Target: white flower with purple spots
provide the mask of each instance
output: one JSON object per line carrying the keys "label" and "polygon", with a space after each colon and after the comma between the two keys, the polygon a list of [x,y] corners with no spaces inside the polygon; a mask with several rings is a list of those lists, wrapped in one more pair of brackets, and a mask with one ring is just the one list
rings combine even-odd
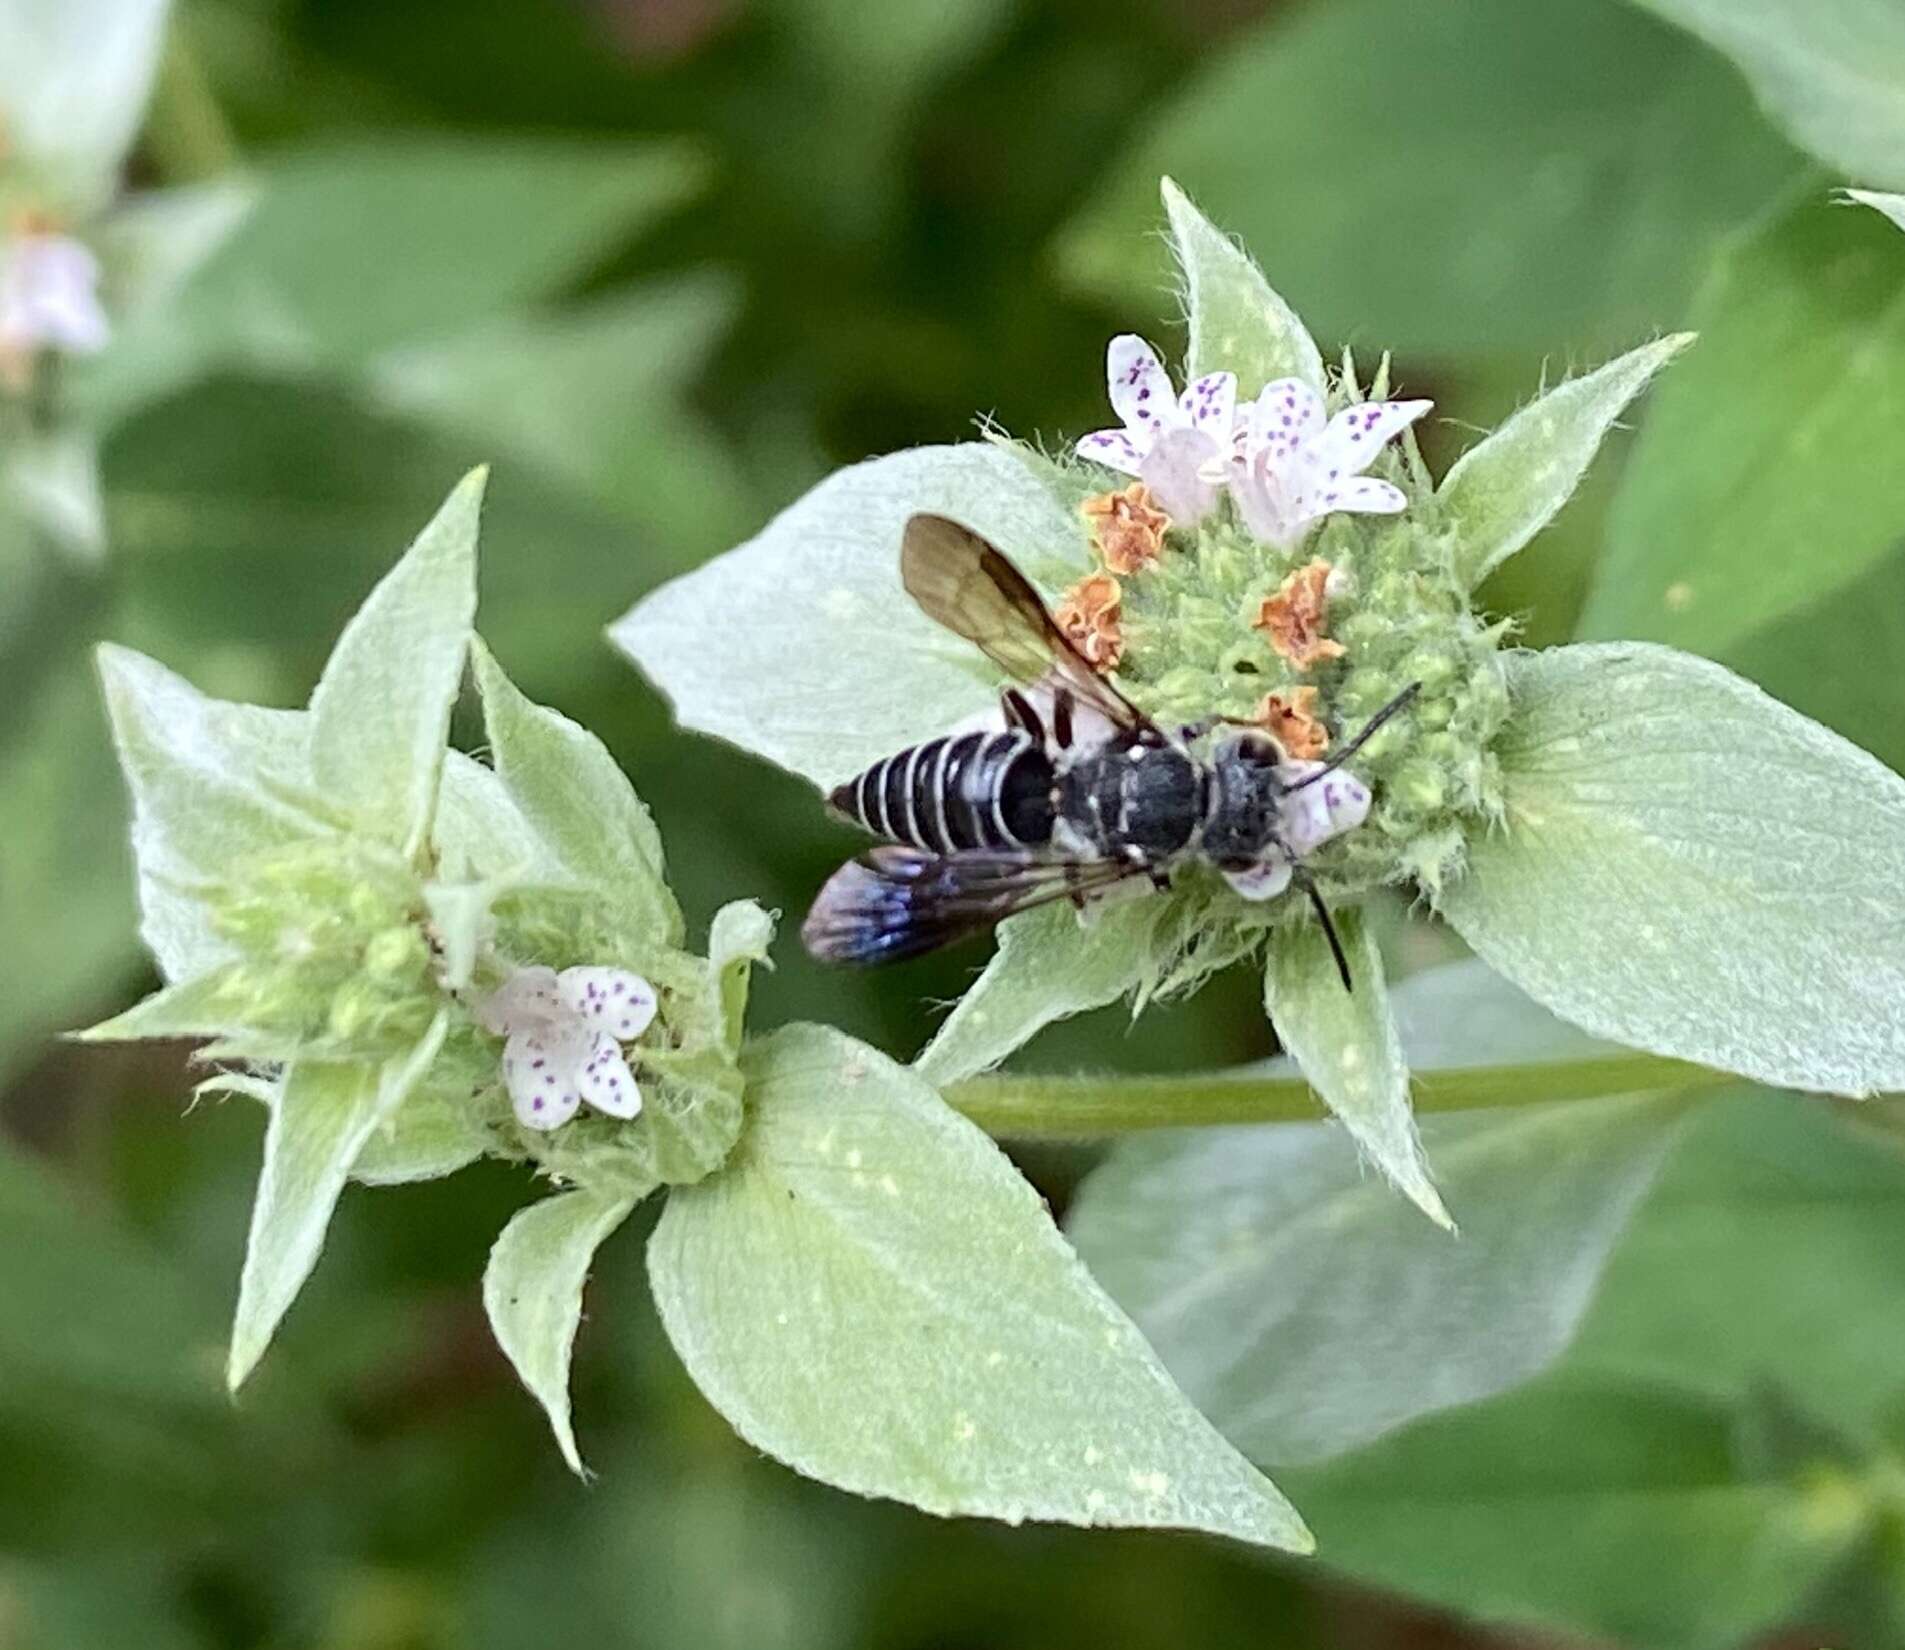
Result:
{"label": "white flower with purple spots", "polygon": [[553,1130],[573,1117],[583,1102],[612,1117],[627,1119],[639,1114],[643,1100],[620,1045],[639,1037],[655,1018],[657,1002],[653,988],[638,974],[611,967],[571,967],[559,973],[548,967],[521,968],[478,1007],[479,1020],[491,1031],[507,1038],[501,1066],[517,1119],[528,1129]]}
{"label": "white flower with purple spots", "polygon": [[64,235],[33,230],[0,242],[0,353],[27,355],[46,349],[81,355],[98,353],[110,339],[110,326],[98,297],[99,263],[81,242]]}
{"label": "white flower with purple spots", "polygon": [[1335,512],[1394,514],[1407,508],[1407,495],[1390,483],[1362,475],[1384,445],[1425,414],[1433,404],[1427,400],[1364,403],[1348,407],[1326,422],[1323,401],[1316,391],[1297,379],[1281,379],[1268,384],[1241,420],[1239,448],[1230,469],[1230,490],[1246,526],[1259,540],[1279,548],[1295,547],[1315,521]]}
{"label": "white flower with purple spots", "polygon": [[1107,352],[1107,380],[1112,407],[1122,421],[1123,429],[1098,431],[1077,441],[1078,455],[1143,480],[1171,519],[1189,525],[1208,513],[1217,501],[1223,461],[1231,451],[1236,420],[1236,378],[1231,372],[1213,372],[1198,378],[1178,397],[1154,348],[1134,334],[1114,337]]}

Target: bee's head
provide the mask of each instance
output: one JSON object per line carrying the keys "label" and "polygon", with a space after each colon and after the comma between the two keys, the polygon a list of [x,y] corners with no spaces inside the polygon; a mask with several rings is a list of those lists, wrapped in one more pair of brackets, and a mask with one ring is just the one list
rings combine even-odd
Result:
{"label": "bee's head", "polygon": [[1243,869],[1260,861],[1266,849],[1278,842],[1284,782],[1280,772],[1285,755],[1273,739],[1258,730],[1244,729],[1225,736],[1212,755],[1212,795],[1201,843],[1203,851],[1222,869]]}

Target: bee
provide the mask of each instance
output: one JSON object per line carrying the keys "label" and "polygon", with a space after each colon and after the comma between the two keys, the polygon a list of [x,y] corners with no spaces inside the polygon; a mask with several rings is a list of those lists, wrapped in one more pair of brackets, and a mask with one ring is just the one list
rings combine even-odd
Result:
{"label": "bee", "polygon": [[[886,841],[841,867],[822,888],[802,928],[805,945],[821,961],[871,965],[915,957],[991,927],[1013,914],[1067,898],[1080,908],[1126,884],[1168,888],[1173,867],[1197,859],[1213,865],[1248,899],[1267,899],[1294,885],[1307,893],[1327,936],[1346,990],[1352,982],[1334,924],[1302,859],[1312,848],[1365,816],[1370,793],[1339,766],[1416,696],[1420,684],[1410,684],[1325,763],[1294,763],[1260,727],[1220,717],[1168,732],[1082,657],[1032,586],[998,548],[958,522],[936,515],[914,515],[904,529],[900,557],[903,587],[932,619],[979,648],[1014,684],[1003,689],[997,723],[950,732],[884,758],[829,794],[834,810]],[[1221,725],[1229,729],[1205,758],[1192,745]]]}

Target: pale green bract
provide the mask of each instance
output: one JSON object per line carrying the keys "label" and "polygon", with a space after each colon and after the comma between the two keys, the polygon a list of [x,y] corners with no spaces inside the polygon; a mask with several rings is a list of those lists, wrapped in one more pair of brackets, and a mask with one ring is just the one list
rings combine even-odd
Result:
{"label": "pale green bract", "polygon": [[930,1512],[1085,1524],[1186,1527],[1305,1552],[1312,1543],[1295,1511],[1185,1402],[1137,1331],[1092,1281],[1034,1193],[985,1135],[943,1105],[929,1087],[876,1052],[825,1028],[794,1025],[749,1050],[750,1123],[735,1157],[718,1177],[673,1193],[648,1249],[652,1284],[667,1331],[700,1388],[748,1441],[809,1475],[862,1494],[897,1498]]}
{"label": "pale green bract", "polygon": [[638,1199],[631,1193],[607,1193],[576,1190],[545,1198],[516,1212],[493,1247],[483,1282],[485,1307],[496,1338],[526,1386],[546,1411],[565,1461],[578,1475],[588,1476],[574,1439],[568,1391],[571,1350],[581,1315],[582,1293],[588,1267],[598,1247],[628,1216]]}
{"label": "pale green bract", "polygon": [[441,1012],[415,1050],[382,1066],[302,1063],[287,1070],[271,1109],[227,1364],[227,1382],[234,1391],[249,1375],[315,1263],[335,1205],[360,1150],[380,1124],[392,1117],[440,1051],[449,1021]]}
{"label": "pale green bract", "polygon": [[1294,376],[1320,393],[1326,385],[1319,349],[1293,310],[1271,287],[1246,251],[1199,212],[1186,194],[1167,178],[1161,186],[1174,250],[1179,262],[1188,306],[1189,341],[1185,372],[1187,380],[1220,369],[1236,374],[1239,400],[1255,396],[1268,382]]}
{"label": "pale green bract", "polygon": [[1905,13],[1891,0],[1633,0],[1638,5],[1688,30],[1731,58],[1744,73],[1768,112],[1803,146],[1850,175],[1888,184],[1905,184]]}
{"label": "pale green bract", "polygon": [[[1356,1148],[1335,1129],[1304,1123],[1182,1132],[1125,1143],[1087,1183],[1068,1220],[1068,1232],[1108,1291],[1130,1313],[1201,1410],[1254,1461],[1285,1465],[1338,1455],[1425,1414],[1505,1390],[1529,1378],[1563,1350],[1586,1309],[1603,1263],[1672,1140],[1684,1098],[1646,1096],[1429,1117],[1422,1125],[1443,1185],[1464,1214],[1460,1241],[1423,1241],[1419,1223],[1361,1169]],[[1403,1051],[1418,1068],[1576,1057],[1598,1046],[1471,960],[1413,975],[1392,994]]]}
{"label": "pale green bract", "polygon": [[463,676],[476,602],[476,542],[487,472],[479,470],[461,482],[412,547],[347,624],[311,697],[309,737],[313,780],[327,800],[344,808],[356,824],[401,848],[406,858],[417,859],[430,836],[452,710]]}
{"label": "pale green bract", "polygon": [[1344,989],[1320,926],[1309,924],[1283,932],[1271,944],[1265,978],[1265,1003],[1282,1045],[1331,1110],[1386,1177],[1439,1225],[1453,1232],[1454,1224],[1429,1175],[1409,1102],[1409,1072],[1388,1003],[1381,955],[1359,911],[1341,913],[1337,925],[1355,988]]}
{"label": "pale green bract", "polygon": [[1438,909],[1480,955],[1552,1011],[1602,1036],[1781,1086],[1858,1095],[1905,1085],[1905,1036],[1896,1007],[1904,997],[1905,782],[1870,756],[1714,664],[1649,644],[1571,645],[1512,660],[1513,715],[1499,751],[1507,794],[1504,827],[1471,842],[1469,875],[1443,893]]}
{"label": "pale green bract", "polygon": [[1437,494],[1441,523],[1454,541],[1458,575],[1472,589],[1545,527],[1575,490],[1612,423],[1658,371],[1694,339],[1682,332],[1637,349],[1589,374],[1562,383],[1510,418],[1502,427],[1463,454],[1444,479]]}

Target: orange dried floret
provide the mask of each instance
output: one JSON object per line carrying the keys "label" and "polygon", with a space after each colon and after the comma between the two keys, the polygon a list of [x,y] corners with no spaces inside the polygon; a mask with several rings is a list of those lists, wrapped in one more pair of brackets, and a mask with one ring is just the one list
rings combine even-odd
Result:
{"label": "orange dried floret", "polygon": [[1302,685],[1284,692],[1272,692],[1265,695],[1253,714],[1253,719],[1266,729],[1291,760],[1314,761],[1328,748],[1330,737],[1327,729],[1314,713],[1319,690],[1314,685]]}
{"label": "orange dried floret", "polygon": [[1288,575],[1275,594],[1263,600],[1253,626],[1266,632],[1275,650],[1297,668],[1306,670],[1321,662],[1341,657],[1346,649],[1326,635],[1328,601],[1326,588],[1332,569],[1328,562],[1319,557]]}
{"label": "orange dried floret", "polygon": [[1086,660],[1101,673],[1115,672],[1121,659],[1124,645],[1120,621],[1122,591],[1117,579],[1108,573],[1095,573],[1075,583],[1060,600],[1052,613],[1057,624]]}
{"label": "orange dried floret", "polygon": [[1092,526],[1094,540],[1107,567],[1114,573],[1127,575],[1139,571],[1159,558],[1170,519],[1144,482],[1133,482],[1128,487],[1087,498],[1079,508]]}

